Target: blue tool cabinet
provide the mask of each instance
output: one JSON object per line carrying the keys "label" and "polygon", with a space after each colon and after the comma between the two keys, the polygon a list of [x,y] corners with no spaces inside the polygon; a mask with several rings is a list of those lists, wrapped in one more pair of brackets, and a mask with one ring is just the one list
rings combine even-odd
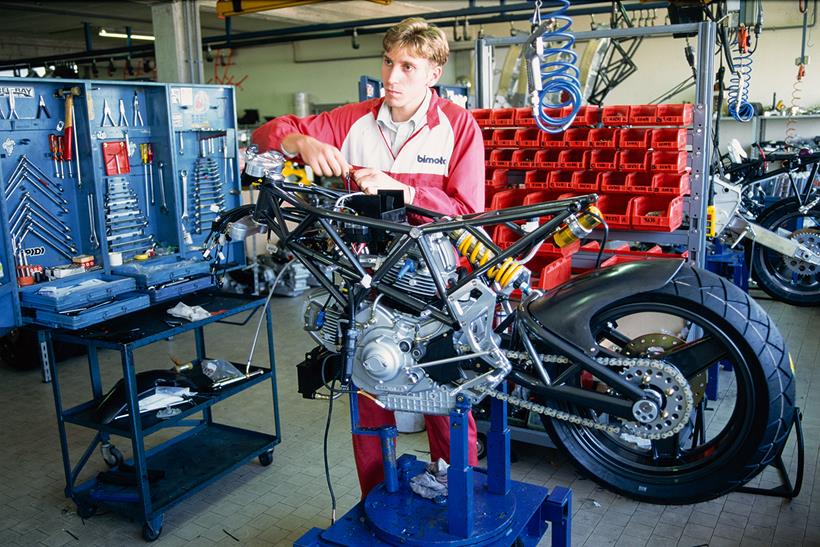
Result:
{"label": "blue tool cabinet", "polygon": [[[0,216],[0,334],[25,323],[78,329],[212,284],[212,272],[245,266],[243,242],[231,242],[214,264],[202,261],[201,247],[218,213],[240,205],[240,178],[237,153],[234,89],[229,86],[191,85],[130,82],[33,79],[0,79],[0,182],[3,189]],[[69,266],[74,262],[85,264],[93,256],[93,269]],[[137,287],[125,287],[121,280],[137,279]],[[88,279],[111,283],[88,286]],[[145,284],[145,271],[151,271],[150,282]]]}
{"label": "blue tool cabinet", "polygon": [[[263,466],[271,463],[274,448],[281,440],[272,327],[272,314],[264,299],[209,290],[188,295],[185,301],[218,313],[206,319],[173,327],[167,325],[166,304],[161,304],[78,331],[59,329],[39,329],[38,334],[42,357],[51,374],[66,482],[65,495],[75,501],[80,518],[89,518],[101,507],[123,514],[142,523],[144,539],[155,540],[161,532],[164,514],[168,509],[256,457]],[[134,354],[135,349],[190,331],[194,331],[196,355],[191,374],[197,373],[203,360],[209,357],[205,345],[205,326],[217,322],[245,326],[263,308],[267,327],[268,362],[252,363],[249,377],[217,389],[199,391],[191,401],[179,407],[181,413],[162,420],[155,411],[133,412],[139,405],[137,376]],[[270,383],[273,403],[272,433],[245,429],[215,421],[212,406],[253,386]],[[60,383],[52,346],[53,341],[87,347],[92,398],[71,408],[64,408]],[[98,354],[101,348],[120,352],[126,415],[106,422],[96,410],[104,395]],[[134,484],[116,485],[96,477],[80,481],[80,476],[98,447],[119,455],[107,462],[116,472],[125,468],[134,473]],[[92,429],[96,433],[79,459],[72,460],[69,449],[69,425]],[[145,438],[163,429],[187,427],[184,432],[149,449],[145,445]],[[125,460],[112,449],[112,436],[122,437],[130,441],[131,457]],[[237,368],[245,372],[245,363],[232,363]],[[158,472],[164,476],[156,481]]]}

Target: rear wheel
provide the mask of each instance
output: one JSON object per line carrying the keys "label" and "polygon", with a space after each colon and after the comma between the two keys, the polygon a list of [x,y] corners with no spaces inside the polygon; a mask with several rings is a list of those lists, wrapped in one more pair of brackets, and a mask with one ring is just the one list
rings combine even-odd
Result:
{"label": "rear wheel", "polygon": [[[685,267],[662,289],[632,296],[612,303],[593,318],[590,328],[606,355],[661,359],[677,367],[693,390],[693,408],[683,428],[667,438],[652,441],[625,429],[622,419],[568,404],[561,409],[602,423],[621,426],[618,434],[595,430],[559,420],[544,420],[557,446],[563,447],[578,466],[597,481],[622,494],[653,503],[679,504],[699,502],[717,497],[749,481],[780,453],[790,430],[795,392],[790,362],[783,339],[764,311],[739,288],[711,273]],[[578,374],[566,383],[605,392],[608,386]],[[714,391],[714,400],[709,400],[708,391]]]}

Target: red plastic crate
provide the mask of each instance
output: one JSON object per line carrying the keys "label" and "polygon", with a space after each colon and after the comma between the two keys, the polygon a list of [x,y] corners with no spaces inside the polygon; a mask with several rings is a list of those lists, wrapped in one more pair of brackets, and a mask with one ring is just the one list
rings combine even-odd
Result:
{"label": "red plastic crate", "polygon": [[512,156],[515,150],[507,149],[499,149],[490,151],[490,158],[486,165],[493,167],[501,167],[508,168],[512,167]]}
{"label": "red plastic crate", "polygon": [[535,157],[536,167],[548,169],[558,169],[560,164],[560,159],[561,149],[545,149],[543,150],[538,150]]}
{"label": "red plastic crate", "polygon": [[591,130],[588,137],[588,143],[591,148],[596,149],[614,149],[617,147],[619,134],[620,130],[612,128],[597,128]]}
{"label": "red plastic crate", "polygon": [[556,201],[563,192],[562,190],[539,190],[537,191],[529,192],[527,196],[524,198],[523,205],[529,205],[543,203],[551,201]]}
{"label": "red plastic crate", "polygon": [[630,220],[631,201],[634,199],[631,195],[605,194],[600,197],[596,205],[601,211],[606,221],[610,228],[621,229],[627,229],[631,227]]}
{"label": "red plastic crate", "polygon": [[537,128],[532,128],[518,129],[515,134],[516,147],[540,147],[540,136],[541,130]]}
{"label": "red plastic crate", "polygon": [[687,130],[675,128],[659,128],[652,131],[651,147],[655,150],[685,150],[687,142]]}
{"label": "red plastic crate", "polygon": [[579,126],[593,126],[597,125],[600,119],[600,108],[596,105],[580,106],[578,113],[572,122],[570,127]]}
{"label": "red plastic crate", "polygon": [[630,191],[627,187],[627,173],[619,172],[602,172],[600,179],[600,191],[608,194],[617,193],[627,193]]}
{"label": "red plastic crate", "polygon": [[601,117],[604,126],[618,126],[627,125],[629,122],[629,105],[616,105],[614,106],[609,106],[603,107]]}
{"label": "red plastic crate", "polygon": [[572,183],[573,171],[561,170],[556,171],[552,171],[549,176],[549,188],[554,189],[572,190],[573,188]]}
{"label": "red plastic crate", "polygon": [[560,168],[565,169],[586,169],[589,164],[589,151],[574,149],[568,149],[562,151],[559,156]]}
{"label": "red plastic crate", "polygon": [[[682,259],[688,257],[688,250],[681,253],[664,253],[661,247],[656,245],[647,250],[642,251],[632,250],[627,245],[626,249],[620,248],[608,248],[604,250],[604,255],[613,255],[609,258],[619,257],[618,263],[641,260],[660,259]],[[605,261],[602,265],[606,263]]]}
{"label": "red plastic crate", "polygon": [[621,129],[619,136],[619,145],[621,149],[648,149],[651,145],[652,129],[636,128],[630,128],[628,129]]}
{"label": "red plastic crate", "polygon": [[563,148],[566,146],[564,140],[564,133],[550,133],[541,131],[540,147],[545,148]]}
{"label": "red plastic crate", "polygon": [[491,210],[497,210],[522,205],[524,199],[529,192],[529,190],[525,188],[516,188],[501,191],[495,194],[491,203]]}
{"label": "red plastic crate", "polygon": [[532,126],[536,125],[535,119],[533,117],[532,112],[532,108],[528,107],[522,107],[520,108],[515,108],[515,115],[514,117],[515,125],[520,126]]}
{"label": "red plastic crate", "polygon": [[516,129],[495,129],[493,137],[493,143],[495,146],[512,147],[518,146],[517,145],[515,138]]}
{"label": "red plastic crate", "polygon": [[619,170],[626,172],[644,172],[648,170],[648,166],[651,154],[645,151],[637,150],[622,150],[619,155]]}
{"label": "red plastic crate", "polygon": [[477,123],[481,127],[486,127],[491,126],[491,119],[492,109],[472,109],[470,111]]}
{"label": "red plastic crate", "polygon": [[486,149],[485,147],[484,154],[484,159],[485,167],[494,167],[490,164],[491,160],[491,156],[492,150],[490,149]]}
{"label": "red plastic crate", "polygon": [[681,226],[683,218],[683,197],[653,196],[637,196],[632,203],[631,219],[633,228],[637,230],[666,231],[672,231]]}
{"label": "red plastic crate", "polygon": [[490,118],[492,125],[500,127],[501,126],[511,126],[515,125],[515,108],[501,108],[492,110]]}
{"label": "red plastic crate", "polygon": [[591,193],[597,191],[599,186],[599,178],[600,173],[596,171],[574,171],[572,179],[572,188],[577,190]]}
{"label": "red plastic crate", "polygon": [[653,175],[653,189],[657,194],[686,195],[690,193],[690,179],[689,174],[658,173]]}
{"label": "red plastic crate", "polygon": [[631,105],[629,109],[629,119],[631,125],[658,125],[657,110],[657,105]]}
{"label": "red plastic crate", "polygon": [[567,147],[572,148],[588,148],[589,146],[588,138],[591,130],[588,128],[574,128],[564,131],[564,142]]}
{"label": "red plastic crate", "polygon": [[686,171],[687,165],[687,152],[683,151],[675,152],[656,151],[652,153],[651,159],[653,171],[665,173],[682,173]]}
{"label": "red plastic crate", "polygon": [[589,165],[590,169],[598,171],[613,171],[617,169],[618,165],[619,152],[617,150],[601,149],[599,150],[591,150]]}
{"label": "red plastic crate", "polygon": [[497,189],[505,189],[508,185],[508,169],[504,168],[500,169],[489,167],[485,169],[485,181],[487,185],[490,185]]}
{"label": "red plastic crate", "polygon": [[485,210],[491,210],[492,200],[495,194],[502,190],[498,188],[491,185],[485,185]]}
{"label": "red plastic crate", "polygon": [[524,183],[525,188],[538,189],[545,189],[549,187],[548,181],[549,179],[549,171],[542,169],[537,169],[533,170],[529,170],[525,172]]}
{"label": "red plastic crate", "polygon": [[492,128],[482,128],[481,131],[482,135],[482,139],[484,143],[485,147],[492,147],[494,143],[493,141],[494,131]]}
{"label": "red plastic crate", "polygon": [[653,191],[653,175],[650,173],[641,173],[635,172],[627,174],[626,185],[628,190],[634,194],[651,194]]}
{"label": "red plastic crate", "polygon": [[535,160],[535,156],[539,150],[533,149],[523,149],[514,151],[512,158],[512,164],[515,169],[529,169],[537,167]]}
{"label": "red plastic crate", "polygon": [[536,254],[525,266],[530,270],[533,276],[530,283],[532,287],[543,290],[553,289],[569,280],[571,276],[571,257],[563,256],[557,256],[549,254]]}
{"label": "red plastic crate", "polygon": [[688,126],[692,124],[693,120],[693,112],[691,104],[663,104],[658,106],[657,116],[660,124],[665,125]]}

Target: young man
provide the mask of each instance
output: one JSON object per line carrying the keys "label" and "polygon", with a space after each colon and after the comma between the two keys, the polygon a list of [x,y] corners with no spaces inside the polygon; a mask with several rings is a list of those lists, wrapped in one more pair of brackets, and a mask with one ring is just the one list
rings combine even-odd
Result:
{"label": "young man", "polygon": [[[264,125],[253,134],[253,140],[261,150],[276,149],[291,157],[298,155],[319,176],[342,176],[350,173],[360,190],[367,194],[376,194],[379,189],[398,189],[403,191],[406,203],[451,215],[479,212],[484,209],[484,149],[480,130],[469,112],[439,97],[430,88],[439,80],[450,49],[444,31],[419,18],[410,18],[399,23],[387,31],[383,40],[384,51],[381,74],[385,89],[385,97],[344,106],[323,114],[300,119],[294,116],[282,116]],[[353,435],[353,447],[363,497],[384,478],[378,437]],[[425,416],[432,461],[449,458],[449,416]],[[393,413],[382,409],[365,397],[359,397],[360,425],[368,428],[395,424]],[[475,424],[471,415],[469,422],[469,459],[471,465],[477,465]]]}

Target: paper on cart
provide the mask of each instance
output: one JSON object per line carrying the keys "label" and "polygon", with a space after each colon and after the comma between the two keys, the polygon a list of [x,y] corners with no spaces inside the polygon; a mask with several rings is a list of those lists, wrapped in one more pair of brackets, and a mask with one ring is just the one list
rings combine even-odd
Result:
{"label": "paper on cart", "polygon": [[200,306],[194,306],[192,307],[187,305],[180,301],[177,305],[172,308],[167,310],[167,313],[173,316],[186,319],[190,321],[197,321],[211,317],[211,313]]}
{"label": "paper on cart", "polygon": [[[187,402],[194,394],[188,387],[165,386],[157,386],[153,394],[139,400],[139,404],[140,414],[176,405]],[[123,417],[128,416],[128,412],[124,412],[116,417],[116,419]]]}

